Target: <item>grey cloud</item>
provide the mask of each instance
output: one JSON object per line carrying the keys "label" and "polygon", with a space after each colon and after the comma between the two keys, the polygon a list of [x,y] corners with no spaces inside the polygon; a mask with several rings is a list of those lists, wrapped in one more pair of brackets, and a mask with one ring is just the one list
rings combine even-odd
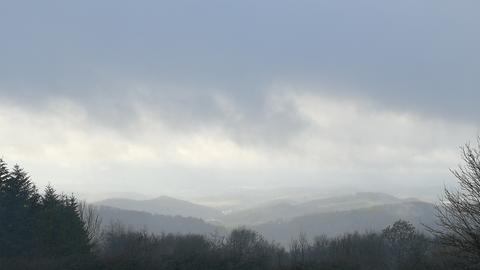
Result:
{"label": "grey cloud", "polygon": [[295,107],[290,103],[275,104],[276,108],[272,110],[267,92],[262,91],[238,92],[221,89],[198,88],[186,85],[136,84],[132,82],[98,85],[94,87],[67,91],[37,92],[28,89],[15,92],[4,91],[2,102],[10,102],[35,115],[42,112],[62,107],[64,102],[77,106],[86,113],[89,122],[95,126],[113,130],[119,134],[134,139],[138,135],[143,135],[139,125],[146,111],[150,122],[164,125],[175,132],[186,134],[195,133],[200,130],[219,128],[238,144],[270,148],[284,145],[302,130],[308,124],[298,114]]}
{"label": "grey cloud", "polygon": [[[480,3],[473,1],[389,1],[379,0],[357,1],[185,1],[85,1],[70,3],[58,1],[43,1],[37,4],[18,1],[0,4],[0,29],[4,42],[0,43],[0,94],[2,99],[9,99],[26,106],[39,106],[55,97],[70,99],[84,107],[98,120],[116,127],[131,124],[137,118],[132,100],[140,99],[172,125],[184,128],[194,125],[221,123],[236,131],[242,130],[239,140],[252,140],[248,135],[252,130],[270,139],[270,132],[283,133],[300,128],[304,124],[294,113],[285,111],[269,116],[265,104],[265,86],[276,80],[348,85],[342,90],[335,88],[335,95],[368,97],[395,109],[407,110],[465,121],[475,121],[480,111],[474,102],[480,98],[479,84],[480,56],[477,52],[480,43],[478,10]],[[245,120],[235,120],[225,116],[212,99],[215,90],[234,102]],[[148,85],[151,91],[143,96],[129,88],[131,82],[139,82]],[[188,85],[186,93],[154,87],[158,85]]]}

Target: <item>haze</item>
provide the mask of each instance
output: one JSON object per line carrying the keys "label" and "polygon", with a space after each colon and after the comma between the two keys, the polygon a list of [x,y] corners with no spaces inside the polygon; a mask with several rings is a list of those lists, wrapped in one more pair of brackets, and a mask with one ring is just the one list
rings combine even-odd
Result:
{"label": "haze", "polygon": [[115,196],[151,198],[162,195],[198,201],[227,194],[284,194],[283,190],[298,194],[361,191],[385,192],[397,196],[434,200],[443,186],[454,182],[448,169],[460,162],[458,147],[478,135],[480,68],[479,1],[384,1],[212,1],[94,1],[1,1],[0,6],[0,147],[4,160],[17,162],[27,169],[41,188],[50,183],[62,191],[73,192],[91,200]]}

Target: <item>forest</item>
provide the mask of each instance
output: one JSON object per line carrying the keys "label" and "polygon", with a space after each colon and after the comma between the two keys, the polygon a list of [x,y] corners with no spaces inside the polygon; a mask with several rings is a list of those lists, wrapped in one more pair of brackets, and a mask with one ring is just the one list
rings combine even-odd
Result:
{"label": "forest", "polygon": [[[451,228],[453,233],[443,230],[431,229],[429,234],[420,233],[410,222],[400,220],[378,232],[354,232],[335,237],[318,236],[311,240],[301,233],[286,246],[266,240],[261,234],[245,227],[233,229],[226,233],[216,233],[208,235],[192,234],[152,234],[145,231],[132,230],[119,223],[112,223],[102,229],[99,225],[101,221],[95,213],[95,208],[79,201],[75,196],[59,193],[50,185],[42,192],[38,191],[27,172],[18,165],[9,168],[5,161],[0,160],[0,269],[146,269],[184,270],[197,269],[247,270],[262,269],[392,269],[478,269],[478,252],[475,232],[465,235],[454,234],[461,228]],[[454,225],[455,217],[450,217],[449,205],[439,209],[440,225]],[[453,203],[462,193],[447,193]],[[456,177],[470,176],[459,170]],[[473,221],[466,218],[459,221]],[[472,179],[466,177],[465,183]]]}

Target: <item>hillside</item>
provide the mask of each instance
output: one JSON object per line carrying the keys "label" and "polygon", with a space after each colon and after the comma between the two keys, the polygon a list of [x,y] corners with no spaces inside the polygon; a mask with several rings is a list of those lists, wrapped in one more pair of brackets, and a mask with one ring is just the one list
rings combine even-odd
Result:
{"label": "hillside", "polygon": [[299,233],[304,233],[309,237],[324,235],[329,236],[338,236],[347,232],[352,232],[379,231],[399,219],[410,221],[418,230],[423,231],[423,224],[433,225],[435,221],[434,210],[434,205],[422,202],[406,202],[393,204],[382,205],[359,209],[346,211],[329,212],[297,217],[287,221],[270,222],[251,227],[266,236],[266,238],[286,244],[293,238],[298,237]]}
{"label": "hillside", "polygon": [[154,214],[200,218],[206,220],[212,220],[220,218],[223,214],[218,210],[205,206],[196,204],[186,201],[164,196],[162,196],[157,198],[148,200],[138,200],[119,198],[106,199],[95,203],[96,205],[100,205],[113,207],[128,210],[133,210],[147,212]]}
{"label": "hillside", "polygon": [[240,226],[250,227],[260,232],[268,239],[285,244],[302,232],[311,237],[322,235],[336,236],[349,232],[379,231],[399,219],[408,220],[421,230],[424,224],[434,224],[434,205],[412,199],[404,200],[384,193],[355,193],[355,194],[315,199],[299,203],[284,199],[266,202],[246,210],[240,210],[224,215],[219,210],[167,197],[161,197],[151,200],[110,199],[96,203],[99,205],[108,205],[99,208],[105,224],[118,220],[128,226],[138,229],[145,229],[153,233],[168,232],[193,233],[209,233],[226,228],[234,228]]}
{"label": "hillside", "polygon": [[169,216],[131,210],[127,210],[99,205],[98,210],[99,215],[102,219],[102,224],[103,228],[108,228],[108,226],[119,223],[130,229],[137,230],[145,230],[149,232],[158,234],[165,233],[198,234],[205,235],[224,230],[220,227],[212,225],[198,218],[175,216]]}
{"label": "hillside", "polygon": [[286,221],[293,218],[312,214],[351,210],[365,208],[380,205],[400,203],[403,202],[402,200],[390,195],[381,193],[368,193],[357,193],[349,195],[338,196],[311,200],[301,203],[297,203],[290,200],[277,200],[265,203],[249,209],[233,212],[222,219],[228,225],[250,224],[254,225],[264,223],[271,221]]}

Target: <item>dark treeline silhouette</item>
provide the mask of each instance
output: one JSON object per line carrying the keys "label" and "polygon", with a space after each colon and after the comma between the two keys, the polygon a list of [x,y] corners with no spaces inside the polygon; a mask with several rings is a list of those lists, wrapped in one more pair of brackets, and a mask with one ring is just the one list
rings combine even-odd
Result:
{"label": "dark treeline silhouette", "polygon": [[121,226],[111,226],[105,234],[101,255],[104,265],[109,269],[173,269],[223,269],[239,270],[310,269],[337,269],[341,270],[358,269],[372,270],[417,269],[468,269],[457,257],[451,256],[439,243],[424,235],[416,232],[414,227],[406,221],[398,221],[386,228],[380,233],[353,233],[334,238],[318,237],[311,242],[302,235],[292,241],[288,247],[284,247],[266,240],[257,232],[244,228],[235,229],[225,236],[177,235],[172,234],[156,235],[141,232],[129,231]]}
{"label": "dark treeline silhouette", "polygon": [[50,185],[41,194],[30,179],[26,172],[18,166],[9,169],[4,161],[0,159],[0,269],[104,269],[127,270],[131,269],[196,270],[216,270],[323,269],[366,269],[370,270],[423,269],[477,269],[468,267],[468,263],[451,251],[452,247],[445,245],[441,238],[434,238],[418,232],[409,222],[400,220],[380,232],[353,233],[333,238],[321,236],[311,240],[301,234],[287,246],[268,241],[260,234],[247,228],[237,228],[226,234],[201,235],[197,234],[152,234],[142,231],[129,230],[121,224],[113,223],[100,232],[99,220],[93,208],[78,202],[74,196],[68,196],[57,193]]}
{"label": "dark treeline silhouette", "polygon": [[75,197],[59,194],[49,185],[41,195],[25,171],[16,164],[11,170],[4,161],[0,159],[0,269],[41,269],[44,264],[46,269],[54,265],[61,264],[65,267],[72,266],[78,266],[80,262],[91,262],[93,243],[89,237],[85,224],[80,217],[79,204]]}

